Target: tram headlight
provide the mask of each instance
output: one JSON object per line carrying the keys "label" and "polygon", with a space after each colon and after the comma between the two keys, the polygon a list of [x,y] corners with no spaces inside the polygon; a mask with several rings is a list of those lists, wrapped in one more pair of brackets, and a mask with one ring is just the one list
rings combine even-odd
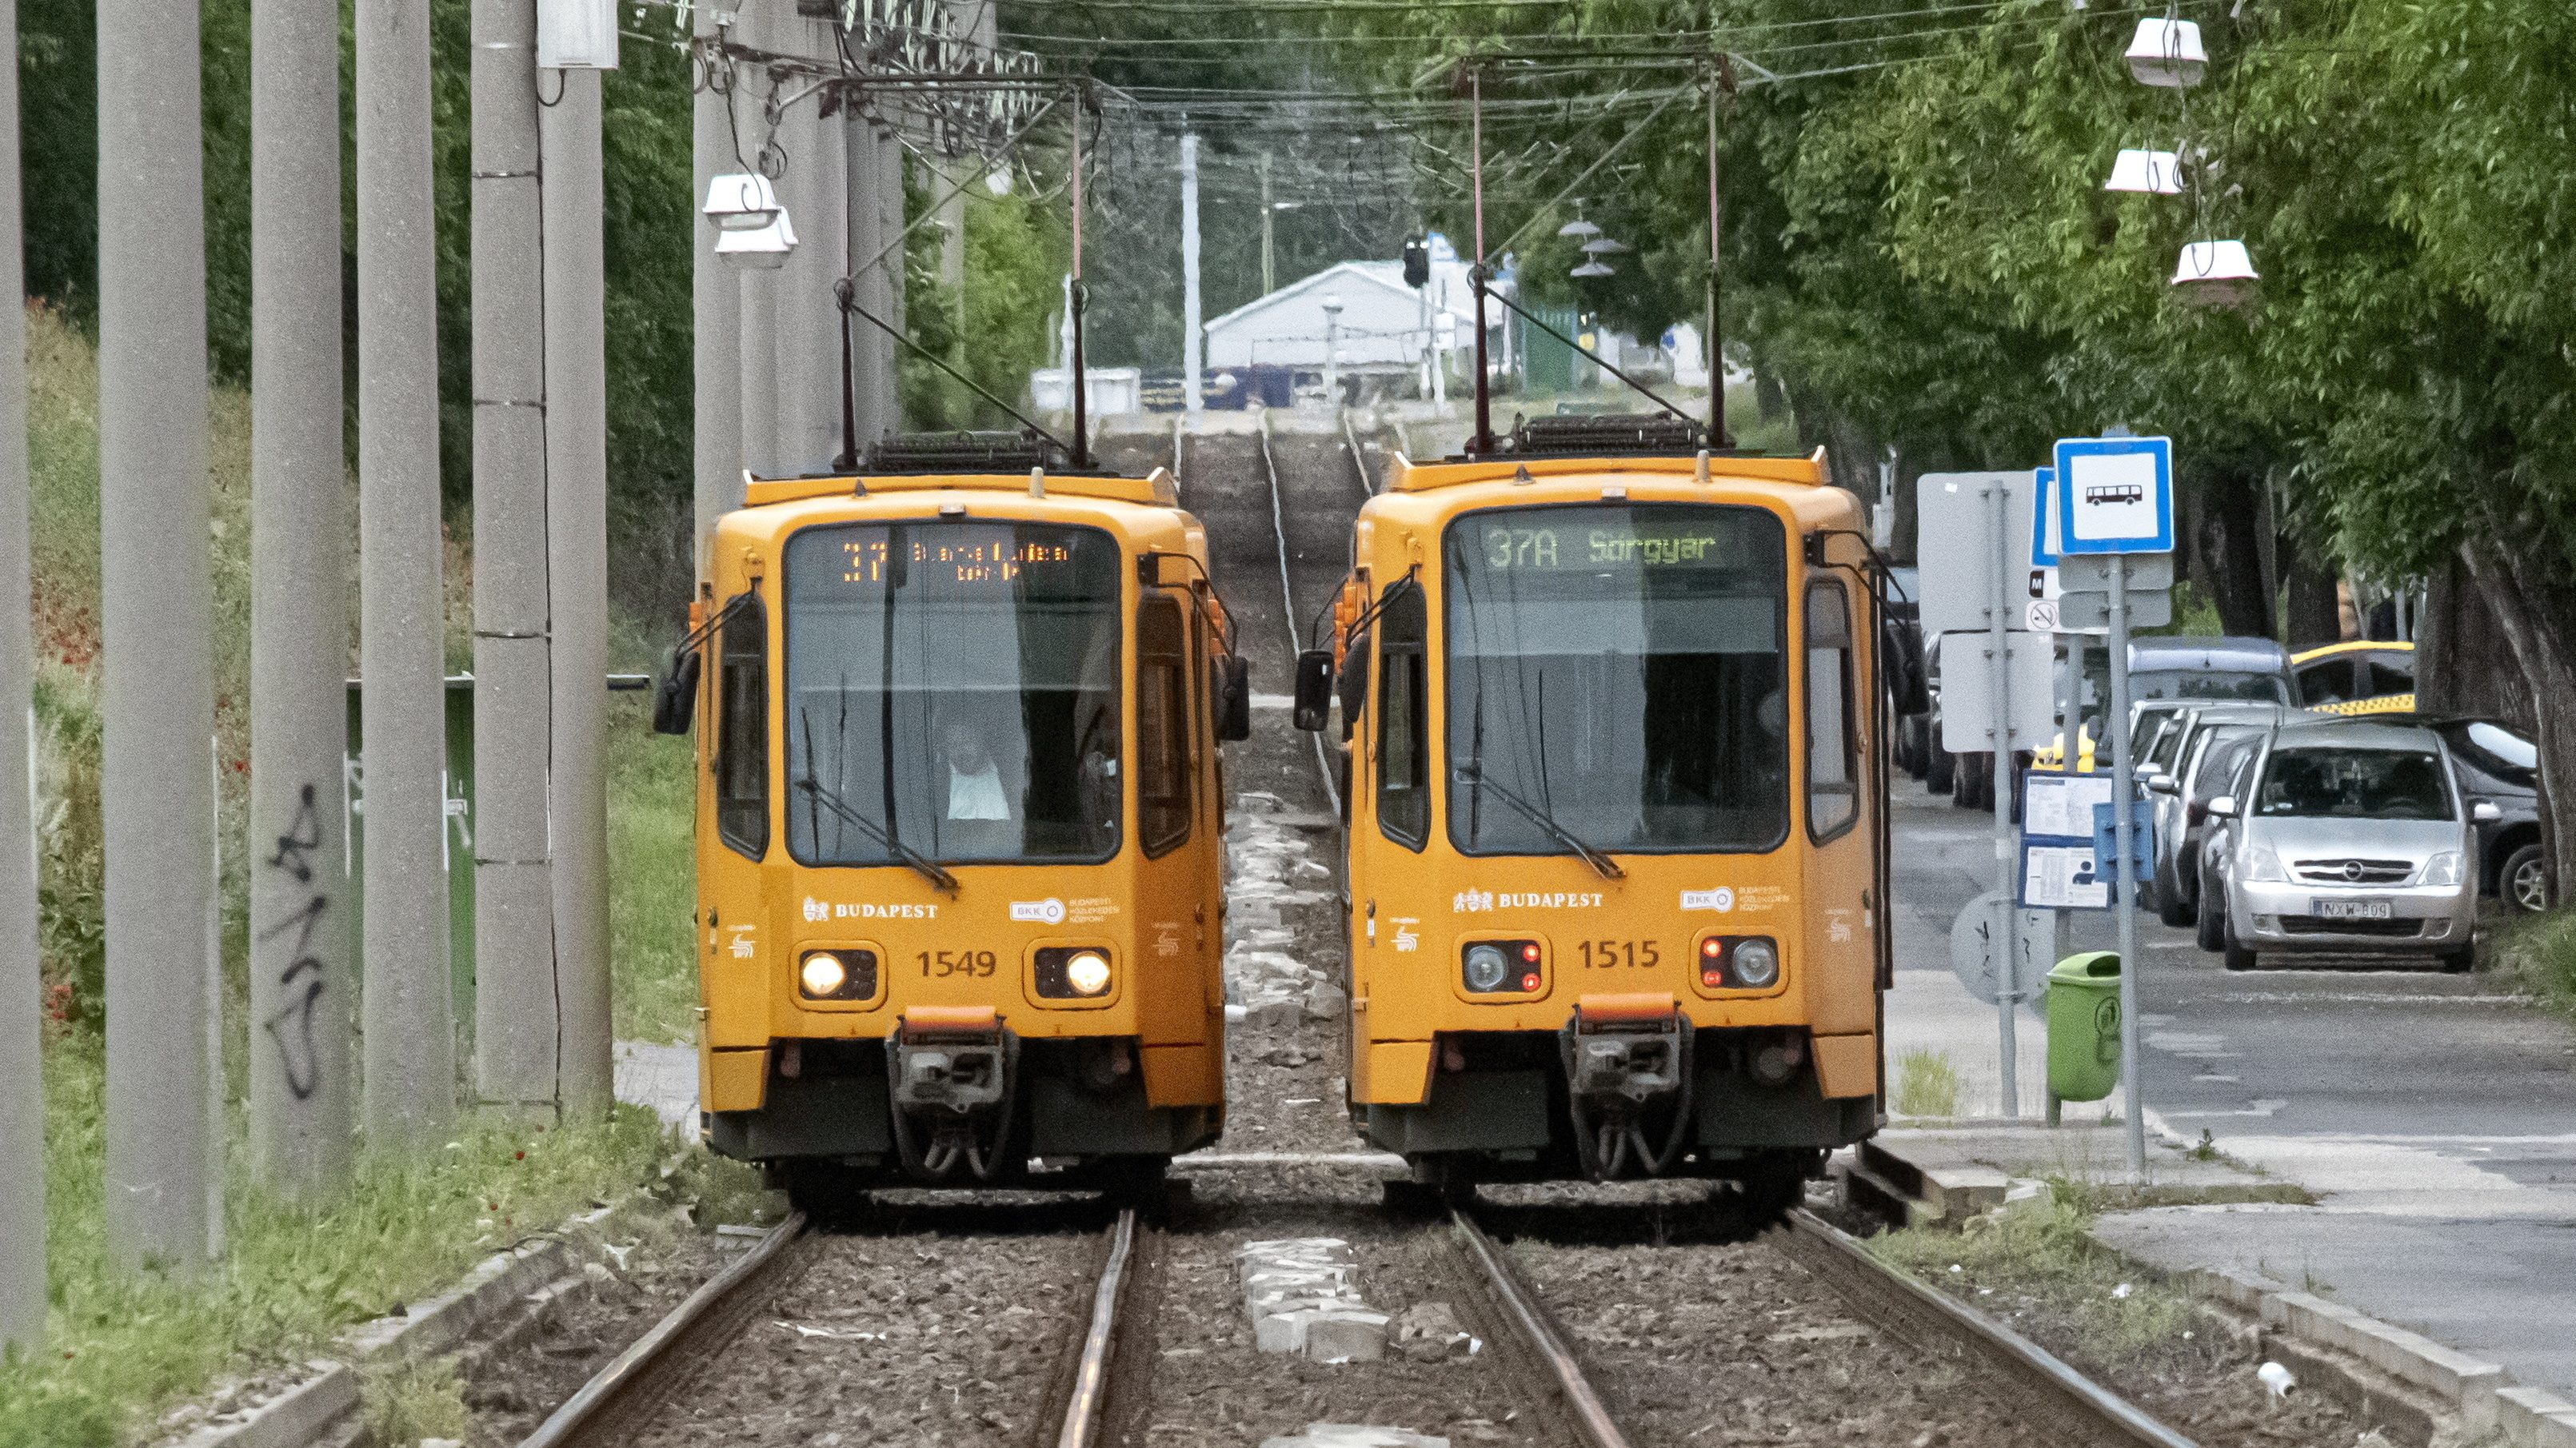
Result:
{"label": "tram headlight", "polygon": [[799,991],[804,998],[816,1000],[863,1000],[873,997],[876,991],[877,958],[872,949],[836,949],[806,951],[799,960],[797,976]]}
{"label": "tram headlight", "polygon": [[1084,996],[1098,996],[1108,988],[1111,978],[1111,967],[1105,956],[1095,951],[1085,951],[1072,956],[1065,964],[1066,983],[1078,994]]}
{"label": "tram headlight", "polygon": [[1474,941],[1463,946],[1461,960],[1461,981],[1467,993],[1533,995],[1544,989],[1544,949],[1537,939]]}
{"label": "tram headlight", "polygon": [[1052,946],[1039,948],[1033,956],[1035,995],[1047,1000],[1093,1002],[1108,996],[1116,980],[1110,952],[1095,946]]}
{"label": "tram headlight", "polygon": [[1754,938],[1738,942],[1732,953],[1732,973],[1738,986],[1751,989],[1766,988],[1778,980],[1779,964],[1776,946],[1768,939]]}
{"label": "tram headlight", "polygon": [[1469,989],[1478,992],[1494,992],[1502,990],[1506,984],[1510,963],[1504,951],[1498,944],[1478,943],[1467,947],[1464,957],[1464,979]]}

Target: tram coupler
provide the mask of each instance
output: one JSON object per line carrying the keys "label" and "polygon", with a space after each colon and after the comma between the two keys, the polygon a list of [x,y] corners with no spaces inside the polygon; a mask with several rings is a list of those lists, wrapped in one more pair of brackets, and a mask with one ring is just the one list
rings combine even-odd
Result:
{"label": "tram coupler", "polygon": [[[1668,993],[1584,995],[1559,1034],[1576,1148],[1588,1174],[1603,1181],[1620,1175],[1632,1152],[1646,1175],[1659,1175],[1677,1161],[1686,1139],[1690,1111],[1692,1025]],[[1671,1114],[1660,1151],[1648,1143],[1644,1129],[1646,1114],[1669,1103]]]}
{"label": "tram coupler", "polygon": [[[922,1180],[943,1180],[962,1160],[979,1179],[990,1180],[1001,1169],[1016,1091],[1017,1038],[990,1007],[927,1007],[908,1010],[889,1044],[890,1103],[895,1144],[907,1170]],[[927,1131],[926,1144],[916,1134]]]}

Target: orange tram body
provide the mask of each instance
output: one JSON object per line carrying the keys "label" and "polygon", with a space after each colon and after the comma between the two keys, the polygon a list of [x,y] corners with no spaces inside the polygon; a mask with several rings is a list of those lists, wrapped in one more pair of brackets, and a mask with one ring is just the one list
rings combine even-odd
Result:
{"label": "orange tram body", "polygon": [[701,1085],[706,1137],[718,1152],[762,1163],[793,1193],[821,1201],[867,1183],[1084,1186],[1152,1178],[1171,1157],[1215,1139],[1223,1118],[1220,737],[1241,738],[1249,702],[1225,615],[1208,580],[1206,538],[1162,472],[1150,477],[962,470],[748,482],[747,504],[713,528],[705,589],[657,700],[657,728],[697,731]]}
{"label": "orange tram body", "polygon": [[1821,457],[1551,455],[1537,451],[1428,465],[1398,459],[1355,523],[1352,571],[1335,606],[1334,648],[1300,657],[1297,723],[1322,728],[1337,695],[1345,744],[1349,955],[1348,1109],[1370,1143],[1405,1157],[1426,1183],[1683,1175],[1731,1180],[1774,1211],[1792,1202],[1827,1152],[1876,1130],[1882,1089],[1881,996],[1890,979],[1885,741],[1878,707],[1883,603],[1855,499],[1827,483]]}

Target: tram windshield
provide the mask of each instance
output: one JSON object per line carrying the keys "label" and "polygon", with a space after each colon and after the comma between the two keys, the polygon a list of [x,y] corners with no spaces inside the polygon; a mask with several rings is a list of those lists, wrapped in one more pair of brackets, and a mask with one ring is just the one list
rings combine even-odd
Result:
{"label": "tram windshield", "polygon": [[1510,796],[1526,799],[1565,833],[1598,850],[1627,852],[1752,851],[1774,848],[1787,834],[1789,765],[1785,638],[1785,529],[1769,511],[1735,505],[1586,504],[1474,512],[1450,524],[1445,537],[1448,812],[1451,841],[1465,854],[1564,854],[1567,848]]}
{"label": "tram windshield", "polygon": [[947,863],[1106,860],[1118,847],[1120,814],[1119,549],[1112,537],[1097,529],[1009,522],[928,522],[816,526],[797,533],[784,550],[787,835],[794,858],[814,865],[884,865],[911,853]]}

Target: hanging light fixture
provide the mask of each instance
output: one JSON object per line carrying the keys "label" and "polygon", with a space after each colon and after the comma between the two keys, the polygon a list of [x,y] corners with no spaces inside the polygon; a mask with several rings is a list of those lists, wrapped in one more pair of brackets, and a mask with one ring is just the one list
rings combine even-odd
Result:
{"label": "hanging light fixture", "polygon": [[1570,270],[1569,275],[1578,278],[1594,278],[1615,275],[1615,269],[1596,258]]}
{"label": "hanging light fixture", "polygon": [[1587,220],[1579,218],[1564,224],[1557,230],[1557,235],[1562,238],[1588,238],[1600,235],[1601,228]]}
{"label": "hanging light fixture", "polygon": [[1626,244],[1607,237],[1596,237],[1584,243],[1580,249],[1588,255],[1596,258],[1605,255],[1629,252],[1631,248]]}
{"label": "hanging light fixture", "polygon": [[2163,88],[2187,88],[2200,84],[2207,58],[2197,23],[2169,18],[2141,20],[2125,57],[2132,76],[2142,84]]}
{"label": "hanging light fixture", "polygon": [[2211,306],[2236,306],[2252,299],[2260,278],[2241,239],[2194,241],[2184,247],[2171,283],[2184,300]]}
{"label": "hanging light fixture", "polygon": [[2110,176],[2102,188],[2108,191],[2169,195],[2180,193],[2179,160],[2176,152],[2139,149],[2123,149],[2118,154]]}
{"label": "hanging light fixture", "polygon": [[770,178],[757,172],[722,174],[712,178],[702,213],[727,232],[756,230],[769,226],[781,216],[783,211]]}
{"label": "hanging light fixture", "polygon": [[743,270],[774,270],[780,268],[798,243],[790,218],[780,209],[767,224],[753,228],[727,228],[719,232],[715,251],[718,259],[728,265]]}

